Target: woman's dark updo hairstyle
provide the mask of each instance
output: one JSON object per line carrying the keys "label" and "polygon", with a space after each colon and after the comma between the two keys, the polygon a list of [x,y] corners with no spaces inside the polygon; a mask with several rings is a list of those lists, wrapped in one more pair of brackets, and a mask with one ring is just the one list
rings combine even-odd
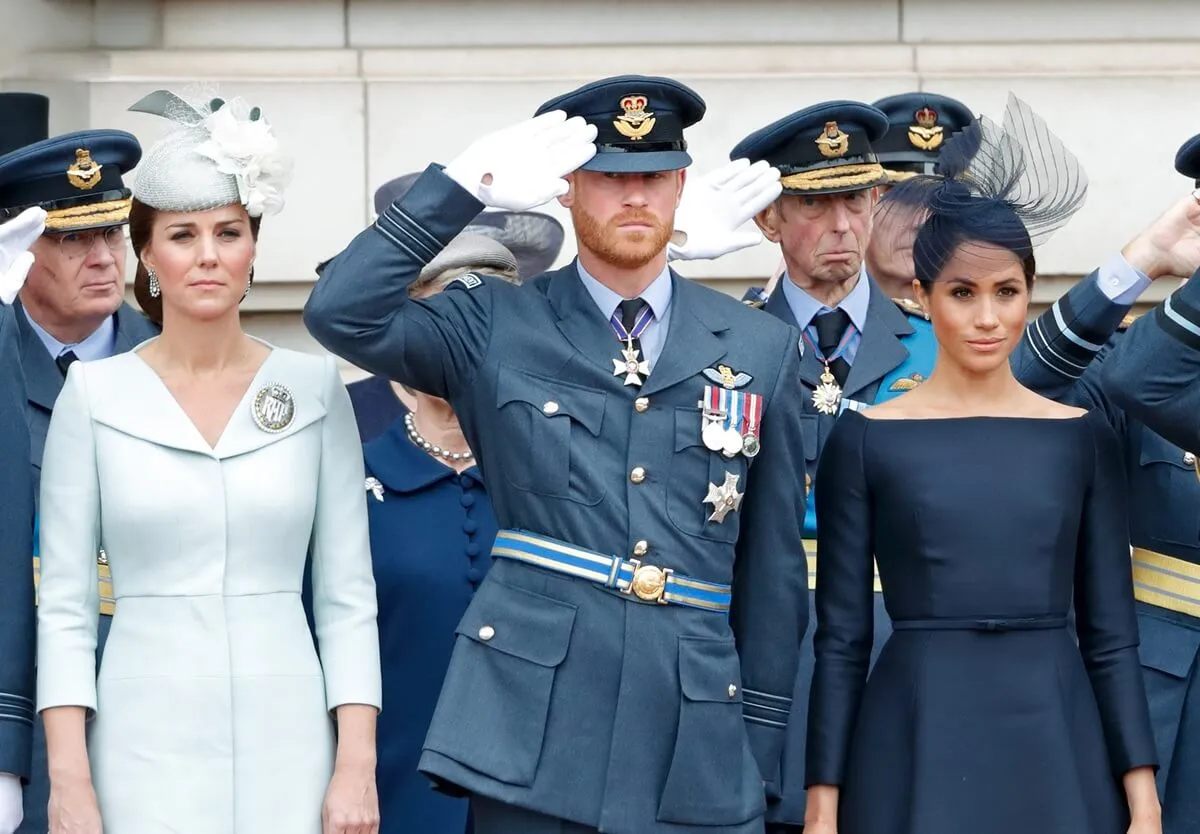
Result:
{"label": "woman's dark updo hairstyle", "polygon": [[1036,271],[1036,262],[1031,239],[1025,225],[1008,203],[974,196],[964,184],[951,180],[934,186],[929,197],[929,215],[918,231],[913,246],[914,273],[927,293],[931,290],[932,284],[962,245],[972,243],[990,244],[1013,253],[1022,266],[1027,288],[1031,291]]}
{"label": "woman's dark updo hairstyle", "polygon": [[[146,267],[141,256],[150,244],[154,222],[159,211],[136,199],[132,199],[129,220],[129,234],[137,262],[134,284],[134,296],[145,315],[161,327],[163,322],[162,296],[154,297],[149,293],[149,278]],[[252,237],[257,243],[262,217],[249,217],[249,225]],[[249,278],[253,282],[253,267]]]}

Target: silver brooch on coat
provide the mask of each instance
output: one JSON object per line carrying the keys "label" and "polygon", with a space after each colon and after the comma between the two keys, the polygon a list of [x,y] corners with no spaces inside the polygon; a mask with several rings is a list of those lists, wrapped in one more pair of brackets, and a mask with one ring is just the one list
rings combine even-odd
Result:
{"label": "silver brooch on coat", "polygon": [[365,490],[371,493],[378,502],[384,501],[384,490],[383,485],[376,477],[367,477],[365,480]]}
{"label": "silver brooch on coat", "polygon": [[291,425],[295,416],[295,404],[293,396],[288,388],[278,383],[268,383],[257,391],[252,404],[252,413],[255,423],[261,430],[271,433],[282,432]]}

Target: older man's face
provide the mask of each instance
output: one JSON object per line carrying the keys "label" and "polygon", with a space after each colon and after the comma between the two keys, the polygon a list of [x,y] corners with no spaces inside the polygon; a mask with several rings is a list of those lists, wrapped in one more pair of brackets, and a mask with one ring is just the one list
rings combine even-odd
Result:
{"label": "older man's face", "polygon": [[35,260],[21,293],[21,301],[36,321],[52,332],[57,328],[71,328],[91,322],[99,322],[116,312],[124,299],[125,285],[126,238],[123,226],[79,232],[53,233],[43,235],[31,247]]}

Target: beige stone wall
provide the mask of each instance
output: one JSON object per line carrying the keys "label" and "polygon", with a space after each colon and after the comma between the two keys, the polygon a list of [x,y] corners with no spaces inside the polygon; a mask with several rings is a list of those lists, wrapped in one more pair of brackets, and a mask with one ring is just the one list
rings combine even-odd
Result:
{"label": "beige stone wall", "polygon": [[[371,219],[372,190],[392,176],[450,158],[481,131],[526,117],[542,100],[592,78],[625,72],[669,74],[693,85],[709,102],[709,115],[690,135],[699,173],[721,164],[729,147],[752,129],[800,107],[829,98],[871,99],[917,87],[957,96],[976,110],[998,118],[1009,90],[1028,100],[1083,161],[1092,183],[1088,204],[1042,252],[1038,301],[1045,304],[1098,263],[1189,185],[1171,167],[1176,147],[1200,128],[1200,3],[1188,0],[850,0],[353,0],[0,0],[0,87],[50,93],[55,131],[101,126],[129,129],[148,143],[162,130],[153,117],[127,113],[124,107],[152,89],[205,81],[260,104],[298,161],[287,211],[264,227],[256,290],[247,302],[259,330],[287,344],[309,345],[296,319],[316,262],[336,252]],[[715,262],[686,265],[681,271],[733,292],[772,270],[779,255],[765,245]],[[1155,287],[1146,300],[1161,298],[1164,287]]]}

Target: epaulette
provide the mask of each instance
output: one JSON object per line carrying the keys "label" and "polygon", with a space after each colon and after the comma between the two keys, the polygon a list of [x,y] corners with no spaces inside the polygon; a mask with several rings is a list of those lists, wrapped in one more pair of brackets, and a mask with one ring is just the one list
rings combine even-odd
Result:
{"label": "epaulette", "polygon": [[911,299],[905,298],[892,298],[893,302],[906,314],[928,320],[928,317],[921,305]]}
{"label": "epaulette", "polygon": [[1129,328],[1142,314],[1140,313],[1134,314],[1130,314],[1125,316],[1117,327],[1117,332],[1123,332]]}
{"label": "epaulette", "polygon": [[767,295],[764,288],[756,287],[750,287],[745,292],[741,300],[743,304],[755,309],[763,309],[768,299]]}

